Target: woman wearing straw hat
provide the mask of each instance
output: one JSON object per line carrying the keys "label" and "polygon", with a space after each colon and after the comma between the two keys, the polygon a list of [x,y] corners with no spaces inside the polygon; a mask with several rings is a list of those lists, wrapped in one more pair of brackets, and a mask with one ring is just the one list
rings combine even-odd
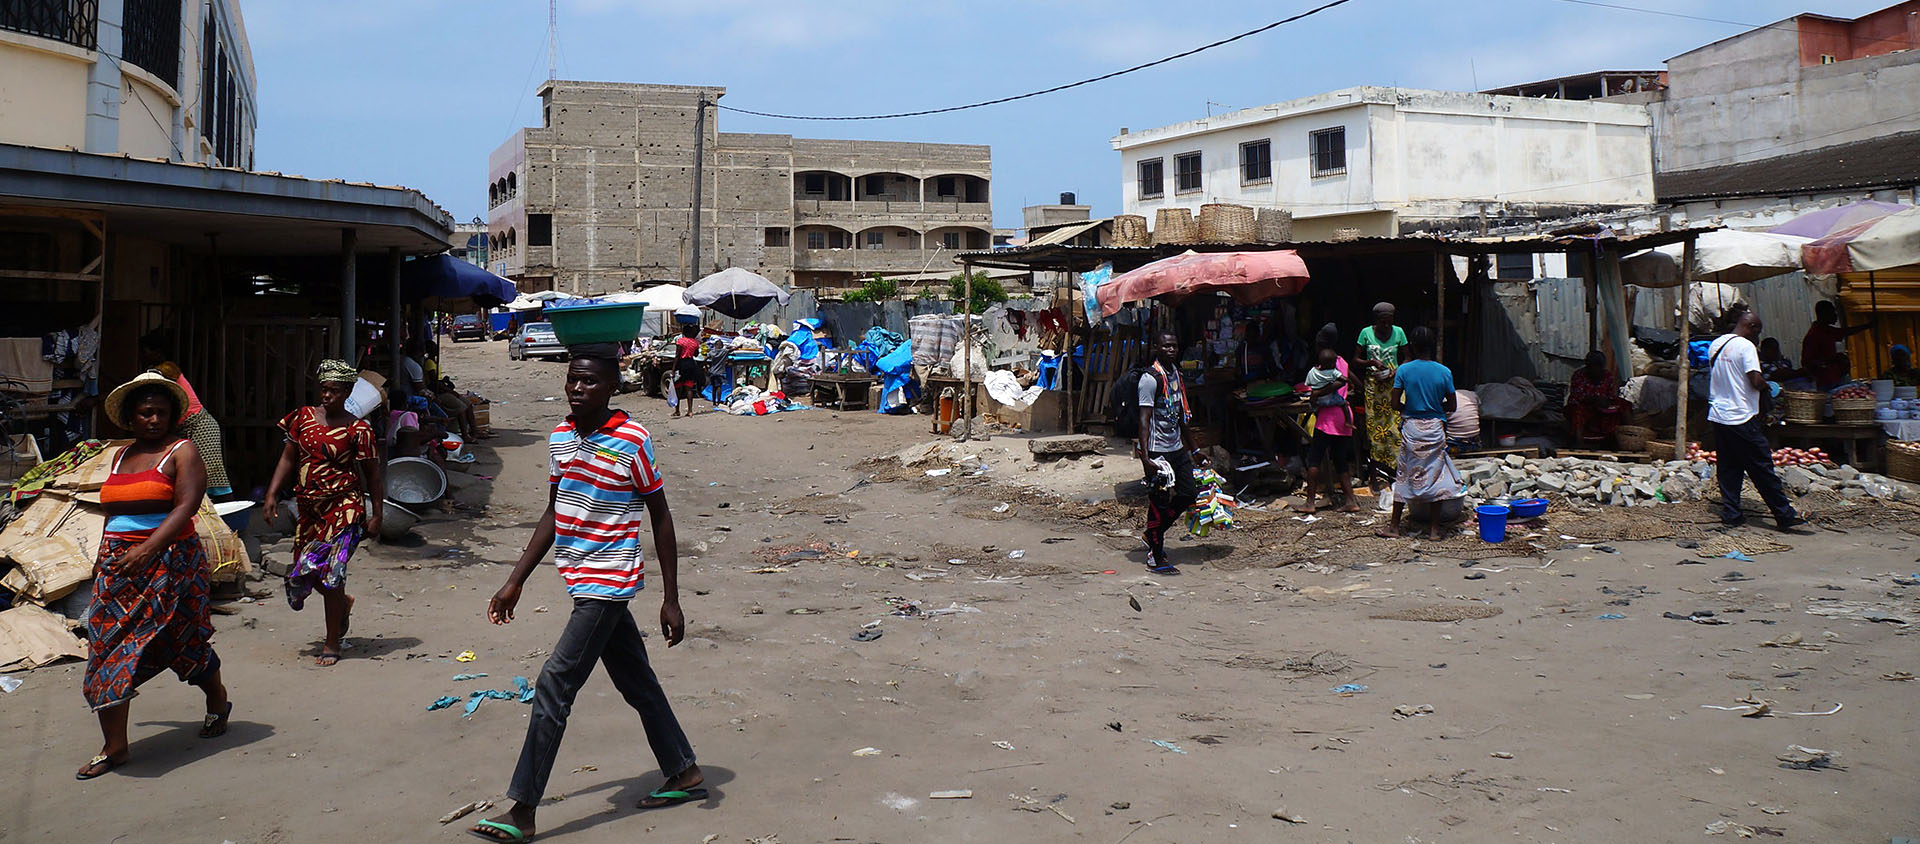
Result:
{"label": "woman wearing straw hat", "polygon": [[315,663],[327,667],[338,663],[353,601],[345,590],[348,559],[366,535],[379,533],[384,495],[382,468],[371,427],[346,409],[344,405],[359,377],[357,371],[345,361],[325,360],[317,368],[321,404],[296,409],[279,423],[287,439],[265,497],[269,514],[274,512],[291,479],[297,508],[293,563],[286,577],[288,604],[298,612],[316,587],[322,591],[327,636]]}
{"label": "woman wearing straw hat", "polygon": [[89,651],[83,684],[85,698],[97,714],[103,735],[102,750],[75,774],[82,781],[100,776],[128,760],[129,703],[139,685],[168,669],[205,693],[206,713],[199,736],[211,739],[224,734],[233,708],[221,679],[220,660],[212,648],[207,558],[192,524],[206,490],[206,470],[193,442],[178,433],[189,402],[183,389],[160,374],[145,373],[111,391],[104,405],[109,418],[132,434],[135,441],[113,457],[110,475],[98,493],[108,515],[96,567],[94,598],[87,617]]}

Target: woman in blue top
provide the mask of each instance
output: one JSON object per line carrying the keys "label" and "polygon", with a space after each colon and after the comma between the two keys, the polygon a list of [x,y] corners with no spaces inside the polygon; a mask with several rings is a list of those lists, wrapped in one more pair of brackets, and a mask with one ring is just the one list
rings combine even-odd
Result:
{"label": "woman in blue top", "polygon": [[[1446,420],[1457,404],[1451,370],[1434,360],[1435,346],[1432,332],[1424,327],[1415,328],[1410,346],[1415,359],[1399,366],[1392,388],[1392,402],[1404,417],[1395,483],[1391,527],[1382,535],[1397,536],[1401,534],[1401,521],[1405,504],[1411,501],[1437,502],[1460,497],[1463,485],[1447,451]],[[1436,508],[1429,524],[1428,538],[1439,540],[1441,527]]]}

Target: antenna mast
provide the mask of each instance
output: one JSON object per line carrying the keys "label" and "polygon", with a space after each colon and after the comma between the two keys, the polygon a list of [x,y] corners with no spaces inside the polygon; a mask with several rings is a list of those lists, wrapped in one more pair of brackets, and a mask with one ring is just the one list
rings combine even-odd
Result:
{"label": "antenna mast", "polygon": [[557,31],[557,0],[549,0],[548,54],[548,81],[553,81],[556,77]]}

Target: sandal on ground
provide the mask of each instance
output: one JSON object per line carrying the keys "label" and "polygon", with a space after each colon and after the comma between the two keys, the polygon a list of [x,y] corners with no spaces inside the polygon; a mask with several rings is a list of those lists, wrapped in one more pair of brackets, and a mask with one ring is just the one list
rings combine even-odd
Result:
{"label": "sandal on ground", "polygon": [[339,662],[341,657],[340,653],[334,653],[322,652],[316,658],[316,665],[323,667],[331,667],[335,665]]}
{"label": "sandal on ground", "polygon": [[233,703],[228,700],[224,712],[218,714],[208,713],[204,716],[203,725],[198,734],[200,738],[207,739],[220,737],[227,732],[230,717],[233,710]]}
{"label": "sandal on ground", "polygon": [[[652,792],[638,804],[637,808],[644,810],[664,808],[683,803],[705,800],[710,792],[704,788],[696,787],[686,790],[658,790]],[[649,801],[658,801],[650,804]]]}
{"label": "sandal on ground", "polygon": [[104,775],[125,762],[124,758],[116,760],[105,754],[92,757],[83,769],[75,773],[75,779],[83,781],[92,779]]}
{"label": "sandal on ground", "polygon": [[466,830],[471,835],[486,840],[511,844],[524,844],[533,840],[532,834],[523,832],[517,827],[511,824],[490,820],[481,820]]}

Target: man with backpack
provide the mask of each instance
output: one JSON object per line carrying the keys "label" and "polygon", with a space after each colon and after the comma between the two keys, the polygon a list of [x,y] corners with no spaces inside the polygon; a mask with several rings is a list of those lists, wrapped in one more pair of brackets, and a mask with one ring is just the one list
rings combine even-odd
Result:
{"label": "man with backpack", "polygon": [[1179,342],[1170,332],[1156,337],[1153,364],[1137,371],[1137,383],[1117,386],[1137,400],[1137,452],[1149,491],[1148,515],[1143,538],[1149,549],[1148,569],[1157,574],[1179,574],[1179,570],[1169,561],[1164,545],[1165,532],[1193,505],[1198,491],[1194,476],[1194,465],[1188,446],[1187,426],[1192,422],[1186,392],[1178,367]]}

